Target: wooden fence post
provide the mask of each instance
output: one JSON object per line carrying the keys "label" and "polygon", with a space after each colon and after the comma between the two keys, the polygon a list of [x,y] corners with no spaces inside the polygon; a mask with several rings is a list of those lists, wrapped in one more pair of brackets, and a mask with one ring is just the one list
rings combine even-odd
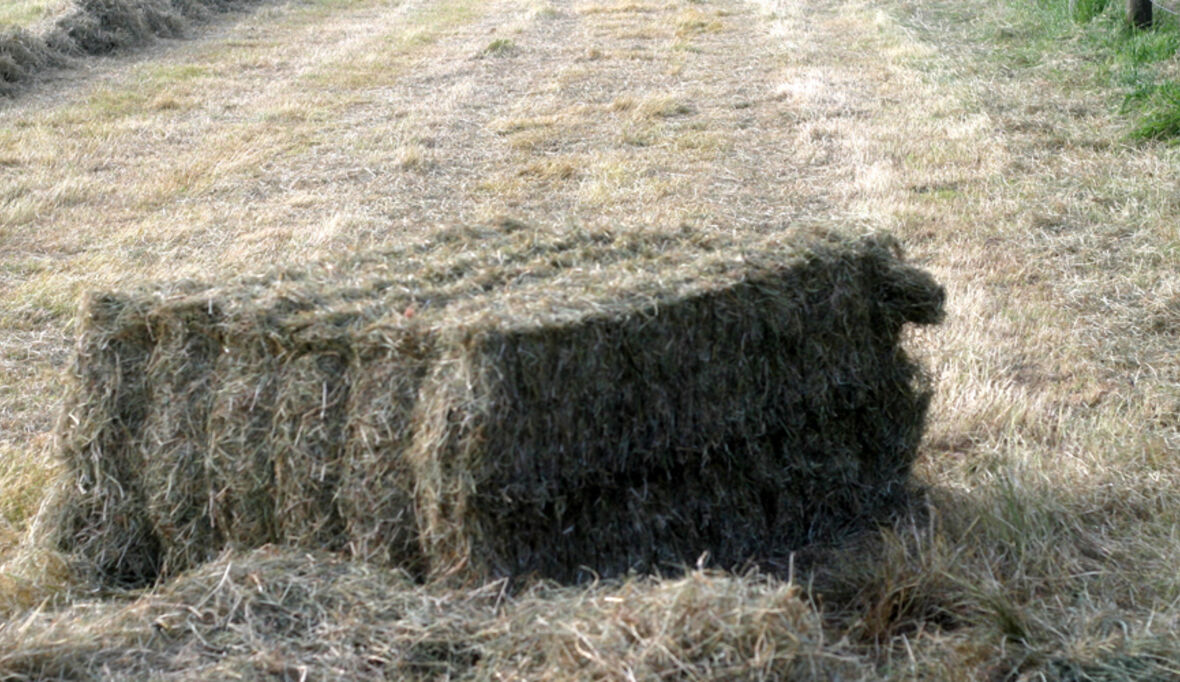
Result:
{"label": "wooden fence post", "polygon": [[1127,21],[1135,28],[1141,29],[1150,27],[1152,23],[1152,0],[1127,0]]}

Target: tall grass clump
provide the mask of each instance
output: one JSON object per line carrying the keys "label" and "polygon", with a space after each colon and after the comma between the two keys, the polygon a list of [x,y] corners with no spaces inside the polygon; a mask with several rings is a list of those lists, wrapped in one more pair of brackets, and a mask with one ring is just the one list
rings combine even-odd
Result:
{"label": "tall grass clump", "polygon": [[1139,108],[1141,114],[1132,131],[1135,137],[1147,139],[1172,139],[1180,137],[1180,83],[1166,82],[1161,84],[1147,86],[1127,96],[1125,106]]}

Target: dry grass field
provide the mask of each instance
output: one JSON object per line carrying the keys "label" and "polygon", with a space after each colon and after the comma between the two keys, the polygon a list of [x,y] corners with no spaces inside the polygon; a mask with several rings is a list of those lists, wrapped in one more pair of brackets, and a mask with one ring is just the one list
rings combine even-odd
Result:
{"label": "dry grass field", "polygon": [[[0,678],[121,676],[147,679],[390,677],[428,679],[935,679],[1180,680],[1180,147],[1128,140],[1125,123],[1077,50],[1034,61],[1012,60],[1008,48],[1022,39],[1001,5],[983,0],[298,0],[272,3],[209,24],[198,39],[162,42],[49,78],[0,103],[0,609]],[[947,290],[947,321],[907,339],[935,376],[936,393],[916,473],[927,494],[886,529],[802,553],[778,575],[694,571],[675,579],[638,578],[583,587],[415,584],[397,571],[273,549],[228,556],[148,592],[96,597],[70,579],[53,553],[22,543],[57,472],[52,439],[82,293],[184,278],[218,281],[238,274],[428,240],[437,230],[505,217],[552,228],[685,230],[751,241],[787,227],[837,226],[855,233],[890,231]]]}

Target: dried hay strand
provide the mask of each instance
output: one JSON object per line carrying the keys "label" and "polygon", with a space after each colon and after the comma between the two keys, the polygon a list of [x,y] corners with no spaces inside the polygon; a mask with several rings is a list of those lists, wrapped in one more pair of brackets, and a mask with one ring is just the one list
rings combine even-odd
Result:
{"label": "dried hay strand", "polygon": [[21,84],[31,81],[46,68],[67,66],[72,58],[88,55],[99,55],[148,43],[156,39],[181,37],[193,23],[206,20],[212,13],[247,6],[252,0],[75,0],[54,20],[45,26],[31,29],[9,26],[0,27],[0,96],[15,93]]}
{"label": "dried hay strand", "polygon": [[274,677],[283,679],[518,680],[689,679],[699,680],[823,678],[871,679],[871,668],[857,660],[842,643],[826,641],[820,620],[793,584],[759,576],[736,577],[696,570],[678,580],[631,579],[575,589],[541,583],[516,596],[505,595],[503,581],[467,591],[417,583],[400,570],[325,555],[263,548],[244,554],[229,554],[146,592],[118,599],[75,604],[61,610],[34,612],[0,626],[0,679],[251,679]]}
{"label": "dried hay strand", "polygon": [[435,576],[455,575],[472,580],[534,574],[565,581],[683,567],[707,552],[716,566],[731,567],[784,552],[875,516],[903,495],[930,394],[924,375],[899,347],[903,324],[937,322],[944,294],[928,275],[904,263],[890,238],[797,234],[739,246],[697,236],[631,232],[541,231],[507,221],[495,228],[450,231],[429,244],[217,286],[182,282],[120,295],[94,294],[83,307],[73,380],[58,432],[71,492],[52,508],[52,543],[75,557],[79,567],[104,584],[142,585],[213,559],[225,550],[276,543],[335,552]]}

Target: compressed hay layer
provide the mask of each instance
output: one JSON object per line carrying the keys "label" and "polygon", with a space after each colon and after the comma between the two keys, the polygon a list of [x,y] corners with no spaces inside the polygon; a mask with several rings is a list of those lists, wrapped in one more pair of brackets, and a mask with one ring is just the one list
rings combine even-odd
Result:
{"label": "compressed hay layer", "polygon": [[104,54],[120,49],[141,45],[161,37],[180,37],[193,22],[205,20],[212,12],[247,6],[251,0],[76,0],[50,25],[38,30],[9,26],[0,27],[0,95],[13,93],[21,84],[34,79],[44,68],[66,66],[72,57]]}
{"label": "compressed hay layer", "polygon": [[685,565],[707,552],[716,565],[729,566],[781,553],[872,515],[902,493],[919,438],[929,395],[919,370],[898,348],[904,322],[931,323],[940,318],[943,292],[927,275],[902,263],[888,238],[793,237],[740,248],[683,235],[542,232],[508,222],[492,230],[444,233],[433,244],[213,287],[183,283],[125,295],[93,295],[84,307],[73,387],[60,426],[61,451],[72,479],[53,511],[56,542],[107,583],[141,584],[209,560],[225,549],[279,543],[337,551],[422,573],[483,577],[537,573],[564,581]]}

